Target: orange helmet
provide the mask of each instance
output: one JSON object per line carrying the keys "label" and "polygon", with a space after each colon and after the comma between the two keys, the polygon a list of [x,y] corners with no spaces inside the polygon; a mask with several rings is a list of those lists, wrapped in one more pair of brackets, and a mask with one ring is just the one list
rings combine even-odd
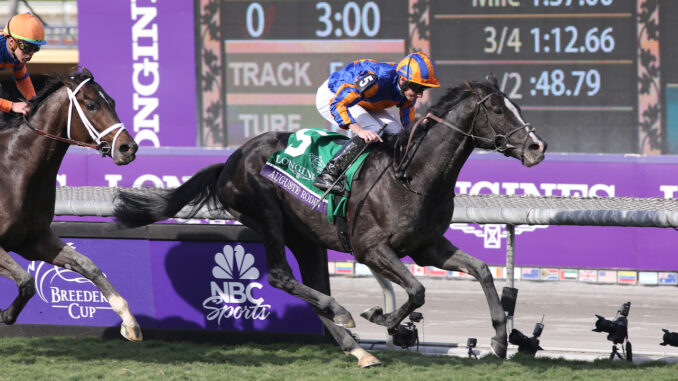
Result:
{"label": "orange helmet", "polygon": [[421,52],[417,52],[408,55],[399,62],[396,70],[398,74],[407,80],[427,87],[439,87],[440,85],[436,75],[436,70],[432,60],[425,54]]}
{"label": "orange helmet", "polygon": [[22,40],[29,43],[37,45],[43,45],[46,43],[45,38],[45,31],[42,22],[34,15],[30,13],[23,13],[14,16],[10,19],[5,27],[3,32],[5,36],[10,36],[18,40]]}

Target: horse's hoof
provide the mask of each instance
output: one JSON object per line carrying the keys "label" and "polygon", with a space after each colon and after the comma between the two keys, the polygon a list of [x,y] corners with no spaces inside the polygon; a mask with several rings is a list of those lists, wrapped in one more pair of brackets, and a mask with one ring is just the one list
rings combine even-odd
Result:
{"label": "horse's hoof", "polygon": [[379,319],[383,320],[383,311],[381,307],[377,306],[376,306],[369,309],[368,309],[361,313],[361,316],[371,322],[379,324],[377,322],[378,318]]}
{"label": "horse's hoof", "polygon": [[356,326],[355,322],[352,318],[352,316],[348,313],[341,313],[343,314],[336,315],[334,316],[333,321],[335,324],[346,328],[355,328]]}
{"label": "horse's hoof", "polygon": [[137,325],[130,327],[123,323],[122,322],[120,331],[121,335],[126,339],[133,342],[139,342],[143,341],[143,336],[140,327]]}
{"label": "horse's hoof", "polygon": [[3,323],[7,325],[11,325],[15,323],[16,321],[16,317],[9,316],[8,309],[1,312],[0,315],[1,318]]}
{"label": "horse's hoof", "polygon": [[366,356],[359,360],[359,366],[362,368],[369,368],[375,366],[381,365],[381,362],[374,356],[370,354]]}
{"label": "horse's hoof", "polygon": [[506,341],[502,341],[496,338],[492,338],[491,341],[491,349],[493,354],[500,358],[505,359],[506,359],[507,353],[507,345]]}

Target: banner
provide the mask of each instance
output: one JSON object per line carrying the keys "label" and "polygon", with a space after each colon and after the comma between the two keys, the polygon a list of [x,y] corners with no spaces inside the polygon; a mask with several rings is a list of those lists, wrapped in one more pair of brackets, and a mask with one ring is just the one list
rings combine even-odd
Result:
{"label": "banner", "polygon": [[[306,302],[268,284],[265,249],[262,243],[125,240],[68,238],[64,236],[64,241],[95,262],[129,305],[142,328],[251,331],[318,334],[322,332],[322,324]],[[21,267],[27,270],[35,279],[36,295],[30,300],[17,320],[18,324],[36,324],[90,326],[118,326],[122,320],[112,309],[105,297],[92,282],[75,272],[39,261],[28,261],[17,255],[11,254]],[[17,295],[17,287],[10,281],[0,282],[0,305],[8,306]],[[293,256],[288,253],[288,259],[296,279],[301,278]]]}
{"label": "banner", "polygon": [[78,1],[78,42],[80,65],[87,67],[94,75],[95,79],[116,102],[116,110],[121,120],[140,146],[164,147],[169,146],[196,146],[196,86],[194,11],[193,2],[184,0],[133,0],[129,1]]}

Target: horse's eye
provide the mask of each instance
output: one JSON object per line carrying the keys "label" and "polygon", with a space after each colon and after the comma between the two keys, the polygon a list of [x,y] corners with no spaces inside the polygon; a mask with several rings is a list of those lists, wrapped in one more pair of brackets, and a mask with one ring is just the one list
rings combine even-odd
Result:
{"label": "horse's eye", "polygon": [[97,110],[98,106],[99,105],[95,102],[92,102],[88,101],[84,103],[88,111],[93,111]]}
{"label": "horse's eye", "polygon": [[495,107],[494,110],[495,113],[499,115],[500,115],[504,112],[503,111],[501,107]]}

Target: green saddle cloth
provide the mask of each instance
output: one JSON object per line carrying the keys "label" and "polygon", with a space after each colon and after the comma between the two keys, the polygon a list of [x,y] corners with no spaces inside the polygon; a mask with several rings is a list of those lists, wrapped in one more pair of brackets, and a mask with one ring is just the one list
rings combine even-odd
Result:
{"label": "green saddle cloth", "polygon": [[[342,145],[348,138],[341,134],[319,129],[302,129],[290,135],[287,146],[284,150],[275,152],[268,160],[261,172],[262,175],[311,207],[316,203],[325,192],[313,186],[313,181],[335,154],[341,149]],[[338,201],[330,193],[317,208],[321,212],[326,213],[329,221],[334,222],[336,216],[342,217],[346,215],[347,196],[340,197]],[[352,179],[369,152],[369,146],[355,161],[347,171],[344,183],[346,194],[350,192]]]}

